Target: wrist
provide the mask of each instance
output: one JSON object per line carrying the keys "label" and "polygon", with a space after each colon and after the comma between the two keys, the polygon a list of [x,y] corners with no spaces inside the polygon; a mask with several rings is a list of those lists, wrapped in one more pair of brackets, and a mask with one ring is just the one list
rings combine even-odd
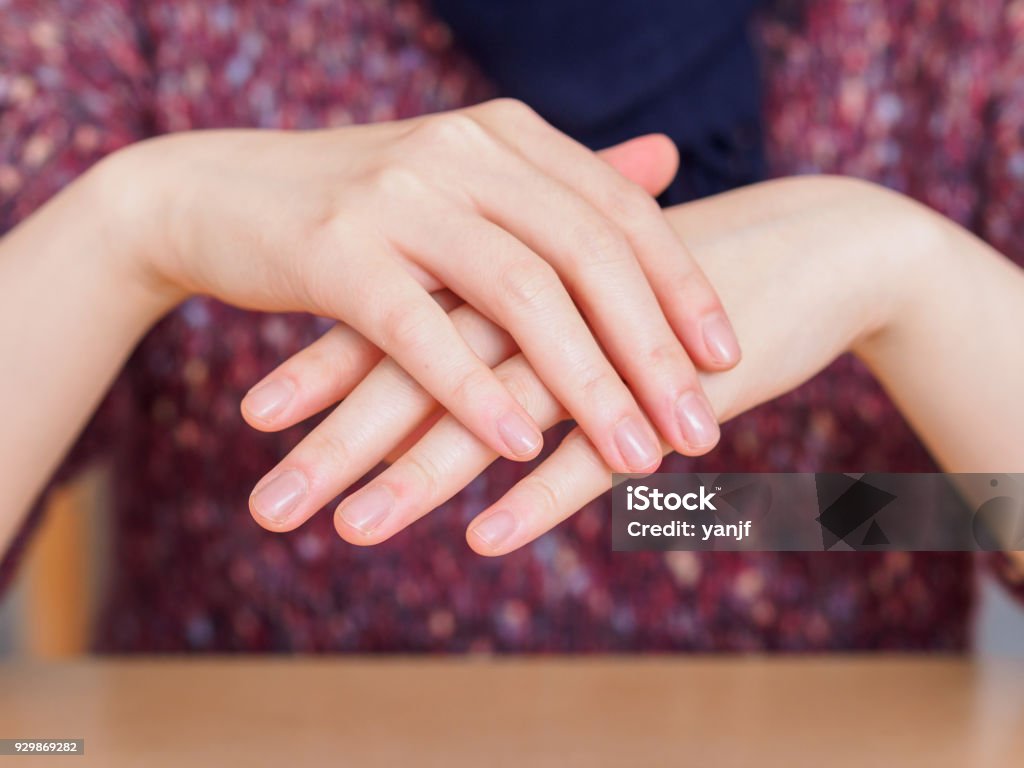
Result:
{"label": "wrist", "polygon": [[164,259],[161,253],[170,241],[166,236],[163,196],[160,184],[154,181],[158,175],[148,162],[149,153],[142,150],[142,145],[133,145],[106,157],[86,173],[79,182],[77,192],[85,202],[84,210],[95,211],[94,232],[105,267],[120,290],[121,297],[133,303],[140,315],[153,322],[187,297],[187,293],[159,267]]}
{"label": "wrist", "polygon": [[957,250],[953,242],[955,231],[944,219],[929,209],[905,196],[874,184],[863,184],[863,194],[871,198],[867,207],[877,235],[875,248],[871,250],[870,276],[861,289],[866,309],[864,327],[851,345],[851,351],[873,368],[887,355],[900,350],[913,343],[919,318],[929,313],[929,284],[942,279],[949,271]]}

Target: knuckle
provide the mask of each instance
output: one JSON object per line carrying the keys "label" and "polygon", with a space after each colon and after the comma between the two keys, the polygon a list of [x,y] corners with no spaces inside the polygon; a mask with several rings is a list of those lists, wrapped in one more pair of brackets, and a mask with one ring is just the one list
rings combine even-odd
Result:
{"label": "knuckle", "polygon": [[462,305],[450,312],[449,316],[456,329],[466,339],[476,338],[488,333],[500,332],[500,330],[477,311],[469,305]]}
{"label": "knuckle", "polygon": [[336,253],[340,243],[344,243],[358,228],[358,222],[362,211],[355,196],[348,189],[333,194],[326,200],[306,229],[306,236],[302,241],[303,245],[317,255],[325,255],[329,253]]}
{"label": "knuckle", "polygon": [[534,389],[521,373],[510,371],[500,371],[496,373],[497,378],[514,399],[529,413],[533,413],[531,408]]}
{"label": "knuckle", "polygon": [[680,269],[674,271],[667,279],[667,288],[671,296],[680,297],[687,295],[690,291],[693,280],[693,275],[692,270],[686,269]]}
{"label": "knuckle", "polygon": [[643,188],[631,181],[624,179],[614,185],[605,197],[604,206],[611,216],[617,221],[622,222],[624,226],[634,226],[638,223],[656,216],[661,215],[661,210],[654,198],[649,195]]}
{"label": "knuckle", "polygon": [[492,100],[483,105],[483,109],[493,114],[498,117],[508,120],[535,120],[539,119],[538,113],[531,107],[524,102],[518,99],[507,97]]}
{"label": "knuckle", "polygon": [[539,513],[542,519],[546,519],[558,514],[560,506],[560,499],[559,494],[548,478],[539,474],[535,474],[529,480],[529,488],[532,499],[531,503]]}
{"label": "knuckle", "polygon": [[617,375],[609,372],[591,370],[584,373],[580,380],[580,390],[583,400],[591,407],[598,407],[603,411],[607,409],[608,404],[618,400],[617,394],[624,385]]}
{"label": "knuckle", "polygon": [[318,339],[295,356],[293,360],[301,363],[304,368],[308,368],[307,372],[295,371],[310,379],[314,376],[328,377],[319,381],[332,381],[364,368],[372,358],[372,350],[344,324],[336,323]]}
{"label": "knuckle", "polygon": [[331,466],[335,467],[348,465],[352,453],[350,447],[343,434],[326,426],[313,431],[308,437],[304,444],[306,453],[312,466]]}
{"label": "knuckle", "polygon": [[610,226],[588,226],[577,228],[574,238],[576,245],[570,258],[573,268],[590,269],[617,266],[635,260],[631,246],[624,234]]}
{"label": "knuckle", "polygon": [[486,392],[493,384],[493,374],[487,369],[475,368],[458,376],[452,390],[453,402],[464,403],[476,402],[481,392]]}
{"label": "knuckle", "polygon": [[507,331],[491,322],[474,310],[468,308],[463,312],[455,312],[450,315],[454,326],[469,346],[471,350],[489,365],[495,366],[511,355],[516,349],[515,342]]}
{"label": "knuckle", "polygon": [[411,486],[416,489],[415,497],[417,504],[428,504],[438,497],[439,491],[439,478],[442,473],[430,458],[422,453],[411,453],[406,455],[403,461],[403,469],[410,481]]}
{"label": "knuckle", "polygon": [[380,165],[367,172],[364,182],[366,190],[376,198],[388,200],[405,199],[416,196],[421,193],[424,186],[415,170],[407,165],[397,161],[392,161]]}
{"label": "knuckle", "polygon": [[399,303],[384,310],[379,324],[380,332],[380,347],[389,354],[397,350],[420,349],[427,340],[426,323],[419,309],[403,303]]}
{"label": "knuckle", "polygon": [[306,349],[302,355],[294,358],[290,362],[289,367],[293,376],[300,380],[311,383],[334,381],[347,372],[355,368],[359,362],[351,350],[342,345],[336,345],[330,350],[326,349],[323,344],[319,345],[314,344]]}
{"label": "knuckle", "polygon": [[498,281],[498,298],[502,305],[513,311],[533,310],[542,305],[560,283],[557,273],[551,266],[539,259],[529,258],[514,259],[502,267]]}
{"label": "knuckle", "polygon": [[307,250],[316,256],[322,256],[336,251],[339,242],[344,242],[346,236],[352,229],[352,223],[358,213],[346,195],[339,195],[334,199],[328,202],[319,216],[308,228],[308,235],[304,242]]}
{"label": "knuckle", "polygon": [[420,150],[429,152],[441,150],[459,149],[466,146],[479,143],[486,135],[486,130],[475,120],[464,112],[449,112],[427,118],[410,132],[409,138]]}
{"label": "knuckle", "polygon": [[713,305],[718,303],[717,299],[702,271],[692,264],[684,264],[669,277],[667,287],[669,294],[685,306],[691,307],[698,313],[702,313],[708,305]]}
{"label": "knuckle", "polygon": [[644,356],[648,367],[658,369],[669,367],[677,368],[685,355],[682,345],[677,341],[659,342],[650,347]]}

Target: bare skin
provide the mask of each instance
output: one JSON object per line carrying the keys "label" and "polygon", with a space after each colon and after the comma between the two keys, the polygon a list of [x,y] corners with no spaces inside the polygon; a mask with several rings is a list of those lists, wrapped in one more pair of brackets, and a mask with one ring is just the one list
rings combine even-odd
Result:
{"label": "bare skin", "polygon": [[[745,350],[744,360],[732,371],[702,374],[702,382],[719,419],[725,421],[804,382],[846,351],[866,361],[944,469],[958,472],[1024,472],[1024,410],[1018,395],[1024,388],[1024,356],[1018,340],[1024,325],[1024,272],[970,234],[911,201],[870,184],[831,176],[771,182],[669,210],[671,225],[685,232],[695,255],[720,292]],[[387,454],[395,461],[383,474],[339,505],[335,521],[340,536],[355,544],[375,544],[390,537],[455,494],[496,457],[448,415],[437,418],[430,399],[391,361],[381,362],[358,386],[325,392],[315,370],[320,351],[311,346],[270,375],[291,377],[300,393],[295,421],[348,396],[325,424],[342,446],[356,433],[373,435],[347,452],[367,463],[340,470],[338,491]],[[610,487],[611,470],[578,429],[539,467],[469,525],[467,541],[481,555],[502,555],[535,539]],[[476,352],[491,363],[539,423],[547,427],[567,418],[565,410],[534,374],[507,335],[463,305],[451,314]],[[305,519],[299,516],[282,524],[256,519],[271,530],[290,530]]]}
{"label": "bare skin", "polygon": [[[950,471],[1024,471],[1023,412],[1016,398],[1024,388],[1024,365],[1017,340],[1024,325],[1024,277],[1019,269],[967,233],[909,201],[871,185],[835,178],[802,178],[764,184],[668,211],[666,221],[687,236],[693,256],[717,287],[747,354],[734,369],[701,375],[701,383],[718,418],[724,420],[797,386],[846,350],[858,355],[871,367],[941,464]],[[8,493],[0,524],[0,544],[10,540],[18,520],[144,330],[181,297],[124,253],[149,255],[151,247],[135,227],[127,237],[102,216],[82,216],[86,204],[121,194],[121,220],[139,221],[146,209],[125,212],[123,192],[109,188],[125,178],[111,173],[75,185],[0,243],[0,282],[9,292],[2,310],[7,329],[29,314],[39,319],[21,333],[4,334],[0,354],[11,371],[0,386],[12,407],[0,446]],[[343,502],[335,519],[340,535],[357,544],[382,542],[454,494],[500,454],[452,414],[436,408],[433,396],[393,359],[366,354],[367,338],[338,328],[326,348],[315,345],[270,375],[288,377],[295,390],[288,410],[262,421],[243,409],[254,426],[276,430],[343,400],[329,429],[360,419],[372,445],[353,445],[349,454],[391,455],[395,463],[371,485]],[[470,524],[467,541],[482,555],[502,555],[532,540],[608,488],[611,466],[585,433],[578,429],[545,463]],[[452,326],[537,424],[545,429],[570,412],[540,377],[511,334],[469,305],[448,301]],[[287,459],[275,472],[295,469],[316,477],[331,494],[353,482],[355,469],[334,466],[331,456],[315,453]],[[299,503],[282,519],[265,518],[254,505],[256,519],[271,530],[288,531],[307,519],[316,505]],[[323,377],[325,350],[351,363],[344,377]],[[373,492],[377,502],[354,509]],[[373,407],[390,398],[387,411]]]}
{"label": "bare skin", "polygon": [[[447,287],[510,333],[615,466],[652,469],[660,462],[659,431],[683,452],[703,454],[718,440],[718,428],[694,368],[725,369],[739,361],[739,349],[718,297],[651,197],[672,177],[678,158],[665,137],[644,137],[595,155],[550,127],[521,104],[505,100],[408,121],[315,132],[229,131],[184,133],[138,144],[109,156],[0,240],[0,282],[6,290],[0,320],[8,330],[33,316],[31,327],[4,334],[0,348],[6,371],[0,395],[16,404],[0,440],[0,461],[5,461],[3,542],[100,399],[132,347],[157,318],[191,295],[206,294],[243,307],[274,311],[304,311],[335,318],[367,340],[363,362],[388,354],[491,448],[510,459],[527,460],[541,450],[542,432],[490,368],[469,348],[431,293]],[[289,391],[265,391],[247,401],[250,419],[288,412]],[[267,480],[253,502],[271,517],[295,494]],[[663,310],[659,296],[670,285],[688,296],[685,306]],[[290,475],[310,500],[322,490],[320,477]],[[610,303],[628,309],[615,324],[597,309]],[[661,361],[653,375],[641,375],[652,355]]]}

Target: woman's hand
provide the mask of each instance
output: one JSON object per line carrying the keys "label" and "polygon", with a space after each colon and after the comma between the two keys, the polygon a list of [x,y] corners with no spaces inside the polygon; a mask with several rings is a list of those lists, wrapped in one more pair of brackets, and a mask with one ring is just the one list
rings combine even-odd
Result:
{"label": "woman's hand", "polygon": [[[898,401],[944,364],[948,346],[933,360],[921,352],[941,328],[943,310],[957,299],[945,293],[968,280],[1006,295],[991,295],[997,307],[1019,307],[1024,285],[1022,274],[977,241],[903,198],[862,182],[831,178],[805,178],[772,182],[671,210],[670,221],[689,235],[697,258],[720,290],[748,353],[734,371],[704,375],[704,387],[723,421],[799,385],[845,351],[857,352],[886,381]],[[351,383],[369,369],[350,371],[332,397],[348,396],[325,423],[338,440],[349,440],[346,453],[357,461],[341,470],[344,482],[351,483],[397,445],[402,454],[379,476],[340,504],[335,522],[340,536],[356,544],[378,544],[453,496],[497,457],[448,414],[437,419],[433,401],[390,360],[384,360],[354,389]],[[482,555],[504,554],[536,538],[610,487],[612,472],[584,434],[577,428],[540,467],[470,523],[468,543]],[[1004,365],[1007,381],[995,381],[981,368],[968,373],[966,382],[945,371],[934,392],[916,395],[903,410],[951,469],[978,471],[981,467],[1020,470],[1024,457],[1014,441],[1022,408],[1009,413],[1007,430],[965,447],[956,421],[944,417],[966,401],[954,389],[970,389],[998,406],[1024,378],[1018,354],[1016,373]],[[453,321],[476,352],[495,369],[539,424],[548,427],[567,417],[564,409],[515,349],[511,338],[464,305],[451,311]],[[296,383],[300,406],[295,420],[326,407],[322,362],[327,354],[344,353],[352,346],[338,337],[333,349],[310,347],[281,366]],[[932,278],[929,295],[916,279],[927,267]],[[297,519],[270,528],[285,531],[302,522]]]}
{"label": "woman's hand", "polygon": [[[850,344],[868,319],[867,284],[875,271],[868,260],[815,246],[812,236],[853,226],[852,217],[839,212],[857,198],[849,181],[794,180],[763,185],[669,211],[670,223],[691,236],[701,263],[718,284],[734,318],[746,324],[748,354],[736,370],[706,377],[704,384],[718,413],[728,418],[739,412],[736,394],[725,401],[730,382],[747,381],[745,408],[780,393],[812,374]],[[286,362],[268,377],[269,381],[287,380],[296,391],[290,411],[272,424],[275,429],[287,427],[341,400],[340,405],[307,437],[304,450],[293,453],[282,466],[299,459],[306,462],[305,474],[330,475],[336,493],[356,481],[386,456],[401,454],[389,469],[340,505],[336,522],[340,535],[355,543],[377,543],[450,498],[497,457],[495,452],[478,440],[456,420],[435,410],[437,403],[392,359],[376,362],[366,356],[365,345],[352,330],[338,328]],[[571,416],[554,392],[543,383],[510,335],[469,306],[445,297],[453,324],[475,353],[491,367],[541,427],[546,429]],[[579,428],[509,499],[546,493],[549,504],[555,499],[554,489],[572,487],[591,498],[606,488],[613,470]],[[252,510],[262,525],[278,531],[294,528],[316,510],[307,506],[285,519],[267,520],[255,503]],[[481,520],[483,532],[509,517],[507,505]],[[547,528],[523,524],[517,527],[523,544]],[[790,245],[777,239],[792,229],[801,240]],[[539,509],[536,499],[515,509]],[[833,306],[846,307],[846,314],[838,317]],[[469,539],[484,551],[481,536]]]}
{"label": "woman's hand", "polygon": [[[475,355],[430,293],[445,287],[510,333],[531,364],[594,442],[609,465],[623,471],[652,471],[660,461],[659,440],[644,414],[676,449],[697,455],[715,444],[719,432],[690,358],[710,370],[728,368],[739,360],[739,348],[716,294],[661,213],[650,194],[514,101],[499,101],[457,112],[402,122],[302,133],[239,131],[182,134],[136,145],[118,161],[122,176],[159,179],[161,223],[156,239],[143,235],[152,280],[182,294],[205,293],[240,306],[274,311],[303,310],[341,320],[389,356],[496,453],[519,461],[537,456],[542,441],[540,430],[487,365]],[[257,502],[272,519],[300,493],[310,505],[332,497],[326,475],[290,470]],[[291,381],[281,377],[246,400],[247,416],[267,424],[290,407]],[[656,137],[662,162],[675,169],[673,150]],[[300,447],[291,465],[300,468],[313,445]],[[152,215],[144,210],[137,231],[151,232]]]}

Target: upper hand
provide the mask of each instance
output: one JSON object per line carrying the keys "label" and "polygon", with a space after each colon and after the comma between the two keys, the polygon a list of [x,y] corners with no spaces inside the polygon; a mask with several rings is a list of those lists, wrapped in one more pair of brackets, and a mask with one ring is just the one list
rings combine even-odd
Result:
{"label": "upper hand", "polygon": [[[647,191],[545,123],[521,104],[500,100],[458,112],[399,122],[304,133],[239,131],[182,134],[135,146],[122,164],[159,181],[162,225],[151,240],[152,275],[186,293],[207,293],[236,305],[267,310],[305,310],[339,319],[387,355],[495,453],[520,460],[537,456],[542,431],[492,371],[472,350],[429,293],[445,287],[510,334],[543,381],[590,438],[607,464],[619,471],[653,471],[662,457],[656,428],[675,450],[701,454],[716,443],[719,431],[690,359],[709,369],[725,369],[738,362],[738,346],[716,294]],[[336,466],[315,466],[306,458],[318,450],[315,433],[263,485],[289,473],[263,501],[262,513],[269,519],[315,510],[340,490],[332,478]],[[278,379],[276,389],[248,399],[248,417],[268,424],[289,407],[289,380]]]}

